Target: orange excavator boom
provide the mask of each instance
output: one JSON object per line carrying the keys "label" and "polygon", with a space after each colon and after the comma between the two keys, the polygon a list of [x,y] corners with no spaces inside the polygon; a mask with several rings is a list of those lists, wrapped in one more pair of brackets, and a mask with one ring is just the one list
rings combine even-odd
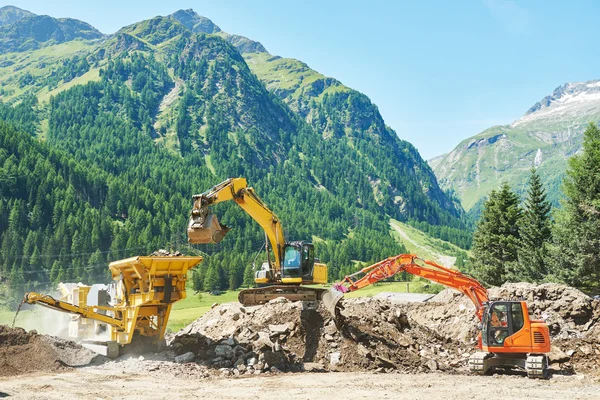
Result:
{"label": "orange excavator boom", "polygon": [[[413,254],[401,254],[386,259],[364,268],[357,272],[347,276],[340,282],[334,285],[332,291],[343,293],[355,291],[400,273],[405,272],[415,275],[457,290],[466,295],[475,304],[477,317],[482,320],[483,315],[484,303],[489,301],[487,290],[475,279],[456,270],[445,267],[432,261],[424,260]],[[333,304],[326,304],[330,311],[334,309],[341,296],[337,294],[333,300]]]}

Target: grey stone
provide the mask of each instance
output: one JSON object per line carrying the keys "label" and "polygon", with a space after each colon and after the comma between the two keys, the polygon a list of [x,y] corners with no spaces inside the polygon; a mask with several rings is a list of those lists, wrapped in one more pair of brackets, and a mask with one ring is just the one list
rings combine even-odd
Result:
{"label": "grey stone", "polygon": [[433,359],[429,359],[426,364],[426,365],[430,370],[434,371],[438,369],[438,365],[437,361]]}
{"label": "grey stone", "polygon": [[561,363],[566,362],[570,360],[570,356],[566,353],[562,351],[559,347],[555,346],[554,345],[551,349],[550,353],[548,355],[550,364],[551,363]]}
{"label": "grey stone", "polygon": [[221,360],[221,361],[214,363],[211,365],[215,368],[231,368],[232,366],[232,364],[230,360]]}
{"label": "grey stone", "polygon": [[302,367],[305,372],[321,372],[325,371],[325,366],[321,363],[313,363],[309,362],[307,363],[303,363]]}
{"label": "grey stone", "polygon": [[237,342],[234,337],[230,337],[226,339],[221,341],[220,343],[223,344],[230,346],[234,346],[238,343]]}
{"label": "grey stone", "polygon": [[278,334],[284,334],[290,331],[290,326],[289,328],[288,324],[278,324],[276,325],[269,325],[269,331],[270,329],[271,333]]}
{"label": "grey stone", "polygon": [[255,351],[257,351],[266,348],[273,348],[274,344],[271,340],[269,335],[265,332],[258,332],[258,339],[256,339],[253,343],[253,347]]}
{"label": "grey stone", "polygon": [[246,353],[246,349],[242,346],[238,345],[234,347],[233,351],[235,356],[239,357],[244,355]]}
{"label": "grey stone", "polygon": [[268,302],[270,304],[281,304],[287,303],[291,302],[287,299],[283,297],[279,297],[274,299],[273,299]]}
{"label": "grey stone", "polygon": [[325,334],[325,336],[324,336],[327,341],[331,342],[335,340],[333,336],[329,334]]}
{"label": "grey stone", "polygon": [[333,365],[337,365],[341,360],[341,353],[339,352],[332,352],[330,355],[330,364]]}
{"label": "grey stone", "polygon": [[410,337],[406,336],[400,336],[400,337],[396,339],[396,343],[401,346],[404,347],[408,347],[415,343],[414,342]]}
{"label": "grey stone", "polygon": [[233,351],[232,347],[226,344],[220,344],[222,345],[217,345],[215,348],[215,354],[217,357],[221,357],[229,359],[233,356]]}
{"label": "grey stone", "polygon": [[192,352],[188,352],[181,355],[175,357],[174,360],[177,363],[185,363],[194,361],[195,357],[196,357],[194,353]]}

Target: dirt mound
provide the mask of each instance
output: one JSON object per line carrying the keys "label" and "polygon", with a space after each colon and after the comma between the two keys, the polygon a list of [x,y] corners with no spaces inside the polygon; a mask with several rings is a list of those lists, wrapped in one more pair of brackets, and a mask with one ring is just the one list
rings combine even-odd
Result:
{"label": "dirt mound", "polygon": [[[536,319],[542,319],[548,324],[552,339],[583,338],[588,330],[597,322],[600,315],[600,303],[577,289],[561,284],[550,283],[538,285],[527,283],[507,283],[502,286],[489,289],[490,300],[502,299],[507,300],[525,300],[532,316]],[[421,308],[421,314],[414,316],[418,322],[435,330],[448,337],[454,337],[467,343],[473,342],[476,332],[477,320],[473,303],[465,296],[454,290],[446,289],[429,300],[427,305]]]}
{"label": "dirt mound", "polygon": [[89,364],[99,356],[91,351],[80,346],[73,342],[46,335],[40,335],[34,330],[28,332],[21,328],[12,328],[0,324],[0,376],[10,376],[35,371],[60,371],[76,366],[81,366]]}
{"label": "dirt mound", "polygon": [[203,364],[235,373],[254,374],[273,369],[287,371],[315,370],[354,371],[367,370],[417,372],[436,370],[454,371],[459,367],[465,367],[470,353],[468,345],[442,336],[426,327],[414,322],[410,316],[414,304],[393,304],[386,300],[370,299],[344,299],[343,323],[338,327],[327,311],[315,303],[305,302],[288,302],[283,299],[277,299],[263,306],[246,308],[234,303],[218,306],[178,333],[172,341],[171,346],[178,354],[189,355],[188,360],[195,360]]}
{"label": "dirt mound", "polygon": [[[445,290],[426,303],[392,303],[384,299],[363,298],[343,300],[342,323],[334,321],[327,311],[317,304],[308,302],[289,302],[284,299],[277,299],[263,306],[245,308],[237,303],[225,304],[214,308],[198,320],[176,334],[170,344],[183,362],[195,360],[205,366],[222,369],[223,373],[256,374],[272,369],[288,371],[310,370],[360,371],[365,370],[415,372],[438,370],[456,372],[467,371],[468,356],[475,351],[478,320],[475,315],[475,307],[465,296],[455,291]],[[548,322],[553,341],[553,352],[549,355],[554,368],[587,372],[600,370],[600,303],[579,291],[564,285],[552,284],[537,285],[517,283],[490,289],[490,298],[526,300],[534,317]]]}

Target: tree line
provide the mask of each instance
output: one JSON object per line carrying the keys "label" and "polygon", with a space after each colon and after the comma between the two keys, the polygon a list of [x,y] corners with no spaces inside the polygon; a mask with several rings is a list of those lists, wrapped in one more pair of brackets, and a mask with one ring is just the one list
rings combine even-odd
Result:
{"label": "tree line", "polygon": [[523,204],[507,183],[498,190],[492,191],[483,205],[483,210],[473,236],[472,259],[467,269],[487,285],[500,285],[508,281],[545,282],[563,282],[593,292],[600,288],[600,129],[592,123],[585,129],[582,152],[570,159],[562,188],[563,198],[559,207],[553,210],[536,170],[532,168],[527,193]]}

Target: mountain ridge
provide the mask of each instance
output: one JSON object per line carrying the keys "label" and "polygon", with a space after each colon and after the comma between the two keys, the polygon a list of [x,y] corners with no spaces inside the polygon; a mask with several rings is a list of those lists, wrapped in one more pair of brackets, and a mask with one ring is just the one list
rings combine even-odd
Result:
{"label": "mountain ridge", "polygon": [[70,18],[55,18],[45,15],[31,15],[22,17],[11,23],[6,25],[0,26],[0,54],[12,52],[22,52],[39,49],[54,44],[59,44],[72,41],[76,39],[86,40],[99,39],[104,37],[104,35],[88,23],[78,20]]}
{"label": "mountain ridge", "polygon": [[[363,94],[346,87],[333,78],[324,77],[300,61],[272,56],[264,51],[239,54],[244,50],[207,18],[201,17],[191,10],[181,10],[166,16],[160,16],[131,24],[95,43],[82,42],[65,56],[57,57],[55,62],[46,52],[38,64],[25,57],[23,64],[33,69],[30,74],[8,76],[7,81],[19,83],[14,90],[0,96],[15,101],[29,93],[36,94],[44,101],[78,85],[103,81],[109,59],[127,57],[128,52],[141,53],[162,64],[169,77],[169,88],[150,101],[140,126],[157,144],[183,156],[199,152],[213,174],[223,174],[218,165],[218,154],[211,153],[214,129],[227,130],[229,135],[223,136],[228,146],[246,144],[255,149],[245,157],[236,150],[241,160],[263,166],[294,160],[296,164],[314,164],[307,177],[315,187],[327,190],[338,196],[351,196],[363,208],[391,214],[402,220],[414,219],[436,225],[461,226],[460,218],[462,211],[440,188],[432,171],[411,144],[403,141],[386,125],[376,106]],[[277,98],[264,103],[258,100],[239,105],[239,100],[245,98],[267,99],[263,89],[271,67],[263,74],[252,68],[258,56],[270,62],[281,60],[302,66],[302,73],[290,76],[295,93],[270,90]],[[331,155],[331,159],[345,160],[350,153],[355,155],[347,170],[356,169],[361,181],[331,176],[323,171],[327,169],[326,162],[314,158],[315,151]],[[313,143],[315,148],[297,149],[301,158],[288,154],[289,150],[283,144],[295,136],[294,129],[302,133],[307,140],[315,141],[309,131],[319,132],[321,138]],[[43,135],[52,134],[53,127],[41,123],[38,129]],[[222,123],[211,123],[215,118],[214,104],[219,104]],[[131,75],[128,90],[143,84]],[[189,50],[201,42],[200,54]],[[67,62],[66,66],[53,70],[51,66]],[[6,69],[19,69],[21,64],[10,64]],[[281,108],[293,110],[294,116]],[[297,100],[298,107],[294,108],[293,98]],[[223,45],[219,40],[227,42],[230,47]],[[211,48],[218,49],[218,53],[210,52]],[[252,82],[256,74],[260,81]],[[360,188],[351,193],[350,187]]]}
{"label": "mountain ridge", "polygon": [[449,153],[436,157],[429,161],[442,187],[454,190],[461,200],[463,207],[468,210],[485,197],[489,191],[500,186],[502,181],[506,181],[521,194],[525,191],[530,167],[535,166],[548,190],[550,200],[556,205],[560,197],[560,187],[567,165],[567,159],[577,153],[581,147],[583,133],[588,123],[600,121],[600,79],[581,82],[564,83],[530,107],[521,117],[510,124],[493,126],[474,136],[464,139]]}

